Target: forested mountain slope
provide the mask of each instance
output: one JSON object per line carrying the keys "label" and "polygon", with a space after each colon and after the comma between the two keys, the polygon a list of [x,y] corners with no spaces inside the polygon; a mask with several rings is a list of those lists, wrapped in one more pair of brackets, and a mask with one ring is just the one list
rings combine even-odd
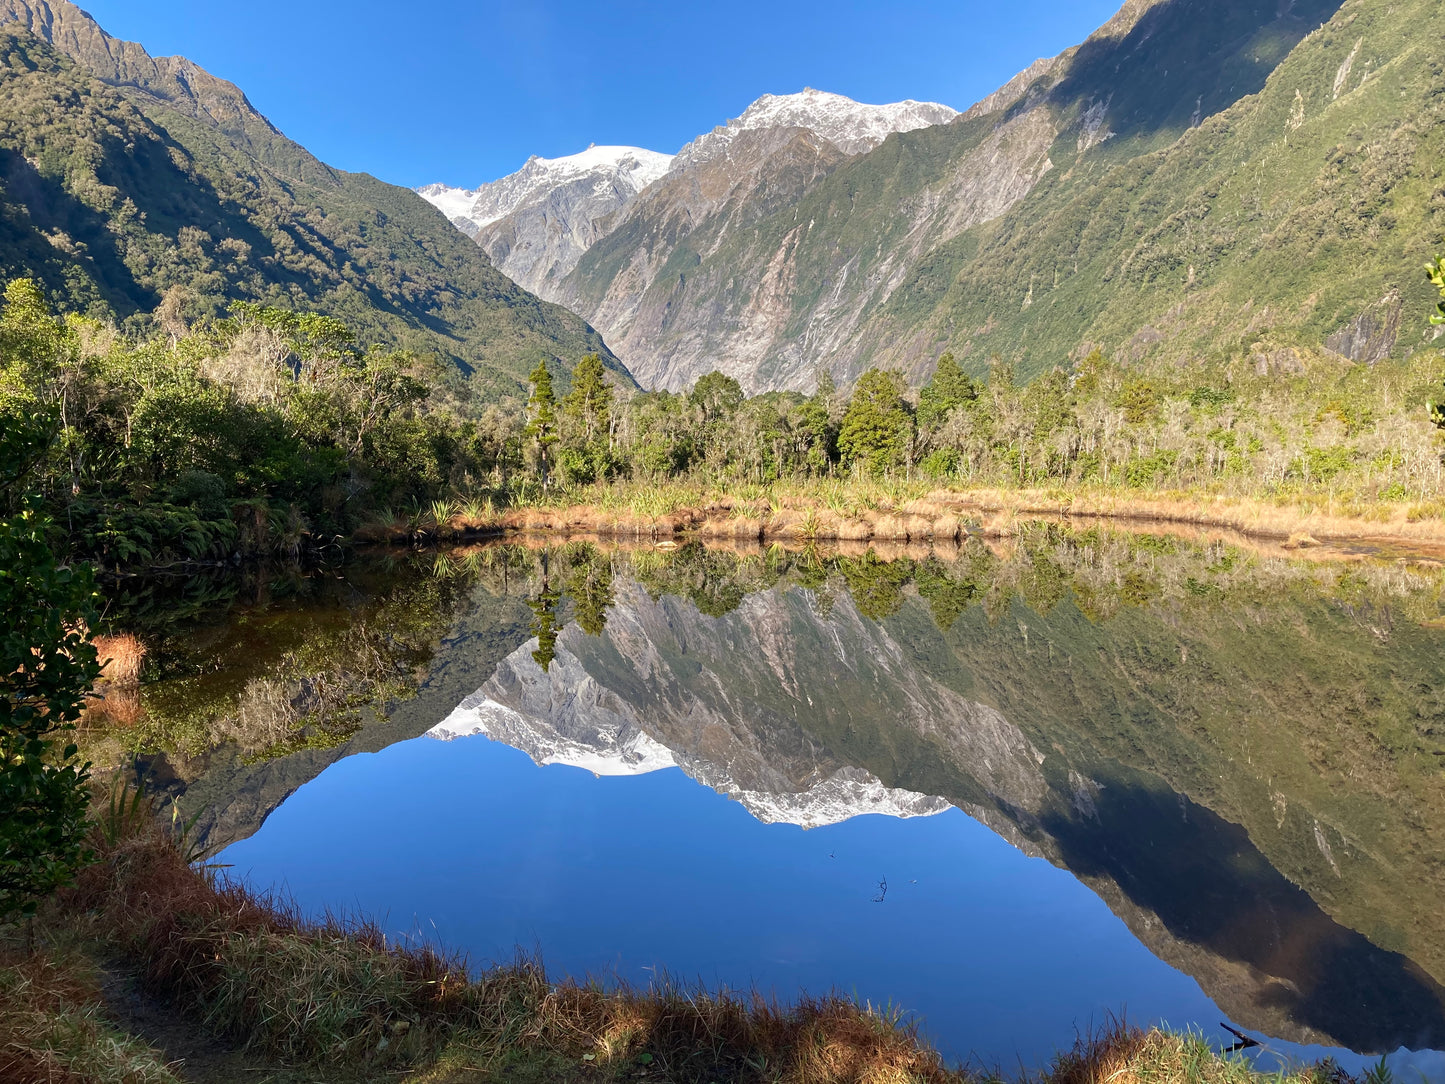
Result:
{"label": "forested mountain slope", "polygon": [[[1438,43],[1445,38],[1445,8],[1432,0],[1351,0],[1289,53],[1258,93],[1243,98],[1154,153],[1127,154],[1130,129],[1173,134],[1190,97],[1176,95],[1173,116],[1148,117],[1145,95],[1130,115],[1119,115],[1116,95],[1104,122],[1120,131],[1119,145],[1091,154],[1074,151],[1068,129],[1050,151],[1057,169],[1008,216],[938,247],[870,321],[858,356],[923,372],[941,347],[951,347],[981,368],[990,353],[1013,359],[1027,376],[1095,345],[1128,360],[1238,359],[1262,371],[1298,368],[1302,351],[1324,349],[1367,363],[1420,346],[1429,329],[1402,314],[1426,311],[1430,292],[1419,268],[1444,232],[1445,83]],[[1161,10],[1187,7],[1186,0],[1170,0]],[[1136,27],[1140,53],[1151,47]],[[1267,53],[1270,39],[1251,47]]]}
{"label": "forested mountain slope", "polygon": [[568,368],[581,354],[598,349],[619,369],[596,333],[577,317],[526,292],[497,271],[482,252],[415,193],[366,176],[333,170],[275,130],[236,87],[179,58],[152,58],[138,45],[114,40],[68,0],[0,0],[0,276],[38,276],[62,307],[133,320],[155,310],[165,292],[181,286],[184,315],[201,316],[243,299],[340,316],[366,339],[440,354],[472,370],[494,392],[514,391],[540,357]]}
{"label": "forested mountain slope", "polygon": [[[751,379],[772,343],[768,310],[789,295],[795,285],[757,258],[717,266],[699,282],[691,277],[708,255],[727,250],[728,239],[769,217],[787,212],[824,177],[846,161],[879,145],[891,134],[942,124],[958,115],[946,105],[912,101],[870,106],[835,94],[809,89],[793,95],[764,95],[738,117],[689,143],[675,158],[669,171],[613,215],[599,238],[561,280],[538,284],[546,296],[586,315],[605,332],[621,355],[635,359],[637,377],[648,387],[682,388],[718,366],[739,376],[749,388],[764,387]],[[738,318],[729,307],[752,298],[763,311],[747,310]],[[497,255],[485,231],[477,239]]]}
{"label": "forested mountain slope", "polygon": [[1442,78],[1437,45],[1445,34],[1445,10],[1432,0],[1132,0],[1082,46],[1042,62],[952,123],[891,136],[870,153],[825,166],[779,201],[731,218],[726,229],[679,229],[666,238],[666,272],[628,281],[638,248],[651,242],[628,223],[588,251],[566,283],[562,300],[597,323],[645,384],[679,388],[715,364],[753,390],[811,387],[820,368],[845,382],[873,364],[901,367],[920,382],[946,348],[980,374],[993,354],[1011,360],[1022,377],[1036,374],[1095,346],[1124,359],[1236,359],[1264,369],[1297,367],[1301,350],[1327,349],[1366,362],[1419,345],[1420,331],[1401,336],[1403,311],[1424,311],[1427,290],[1418,269],[1445,228],[1445,199],[1440,193]]}

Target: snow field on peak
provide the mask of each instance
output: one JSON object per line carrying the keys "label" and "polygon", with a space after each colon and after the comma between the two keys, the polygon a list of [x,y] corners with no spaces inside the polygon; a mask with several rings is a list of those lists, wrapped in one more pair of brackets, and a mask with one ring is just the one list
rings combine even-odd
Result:
{"label": "snow field on peak", "polygon": [[424,185],[416,191],[451,220],[463,219],[480,228],[499,220],[527,205],[544,200],[557,188],[590,177],[637,193],[668,172],[674,157],[638,147],[594,145],[576,154],[550,159],[533,156],[516,172],[473,189],[437,184]]}

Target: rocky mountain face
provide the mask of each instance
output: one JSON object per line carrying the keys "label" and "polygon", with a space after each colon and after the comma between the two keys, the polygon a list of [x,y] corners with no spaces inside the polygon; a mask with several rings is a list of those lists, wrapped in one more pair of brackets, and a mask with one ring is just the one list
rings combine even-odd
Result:
{"label": "rocky mountain face", "polygon": [[[635,359],[637,377],[645,387],[682,388],[715,367],[734,375],[752,392],[774,386],[765,373],[775,343],[774,316],[798,292],[799,284],[778,261],[712,267],[709,261],[730,239],[794,208],[804,195],[848,159],[875,149],[890,135],[947,123],[958,115],[947,106],[910,101],[880,106],[864,105],[840,96],[809,89],[795,95],[762,97],[738,117],[691,142],[678,153],[670,173],[615,219],[610,230],[548,295],[610,330],[622,351]],[[749,303],[735,313],[719,303],[727,295],[741,301],[746,294]],[[705,296],[710,300],[695,311],[691,298]]]}
{"label": "rocky mountain face", "polygon": [[[1317,113],[1360,34],[1344,24],[1367,15],[1402,28],[1411,16],[1373,0],[1309,0],[1281,5],[1203,0],[1136,0],[1084,44],[1029,70],[955,121],[901,134],[818,175],[767,210],[719,221],[695,214],[686,230],[662,228],[677,212],[648,216],[657,199],[637,203],[615,231],[592,248],[555,296],[595,321],[648,386],[679,388],[717,366],[751,389],[810,389],[820,368],[845,384],[871,363],[899,367],[921,382],[942,350],[951,348],[981,372],[994,352],[1014,360],[1025,376],[1063,360],[1085,341],[1125,350],[1146,327],[1161,327],[1183,298],[1220,279],[1251,288],[1227,263],[1238,254],[1207,239],[1227,216],[1196,226],[1214,205],[1209,198],[1243,158],[1268,171],[1280,151],[1296,88],[1315,95],[1299,131]],[[1289,214],[1317,185],[1317,172],[1292,178],[1293,198],[1258,190],[1262,218]],[[1144,247],[1168,235],[1174,254],[1145,274],[1147,312],[1133,307]],[[1170,185],[1159,184],[1149,203],[1126,191],[1131,170],[1156,175],[1169,164]],[[1374,109],[1368,130],[1382,136],[1410,123],[1398,100],[1387,113]],[[1372,30],[1371,70],[1378,71],[1406,46]],[[1330,290],[1363,307],[1389,291],[1390,282]],[[1269,115],[1273,136],[1239,138],[1247,118]],[[1334,268],[1317,257],[1321,274],[1290,303],[1300,305]],[[1304,136],[1314,156],[1329,148],[1324,132]],[[1258,233],[1244,215],[1230,213],[1228,227]],[[1144,334],[1162,349],[1178,348],[1174,336]],[[1100,188],[1133,202],[1127,210],[1100,196]],[[1103,336],[1100,321],[1129,309]],[[1269,319],[1298,319],[1276,304]],[[1406,65],[1416,71],[1425,62],[1418,50]],[[1200,311],[1199,326],[1212,326],[1214,313]],[[1205,156],[1199,142],[1207,138],[1220,143]]]}
{"label": "rocky mountain face", "polygon": [[1270,372],[1283,351],[1314,350],[1367,364],[1423,346],[1429,332],[1401,314],[1428,310],[1428,292],[1416,266],[1445,232],[1445,204],[1437,198],[1445,152],[1437,60],[1428,43],[1445,34],[1445,9],[1430,0],[1302,0],[1270,5],[1247,0],[1133,0],[1082,45],[1035,64],[961,116],[903,110],[866,125],[824,94],[761,99],[740,118],[685,147],[664,177],[612,217],[572,270],[544,291],[600,328],[645,386],[678,390],[715,367],[735,376],[747,390],[810,389],[821,370],[845,385],[871,364],[899,368],[920,384],[946,349],[980,375],[996,355],[1026,378],[1096,347],[1132,361],[1220,360]]}
{"label": "rocky mountain face", "polygon": [[114,39],[69,0],[0,0],[0,178],[0,274],[40,278],[61,307],[126,319],[152,312],[169,289],[183,287],[188,317],[212,315],[239,298],[325,312],[350,322],[360,339],[438,353],[474,373],[478,385],[498,394],[517,391],[539,356],[555,358],[564,371],[584,353],[597,349],[622,371],[595,331],[574,315],[515,286],[417,194],[370,177],[333,170],[276,130],[236,87],[182,58],[153,58],[139,45]]}
{"label": "rocky mountain face", "polygon": [[[950,122],[958,113],[945,105],[908,101],[883,105],[862,104],[839,95],[808,89],[792,95],[764,95],[737,117],[690,142],[674,158],[632,148],[596,148],[565,159],[532,159],[520,172],[472,191],[433,185],[418,190],[485,249],[499,268],[543,297],[560,302],[626,339],[647,386],[681,386],[692,378],[687,374],[668,376],[674,365],[651,347],[672,310],[668,286],[690,274],[696,250],[712,248],[724,236],[790,206],[837,165],[878,146],[891,134]],[[594,262],[604,270],[577,271],[578,265],[600,243],[607,253]],[[694,353],[712,348],[705,332],[690,337]],[[746,371],[756,347],[740,361],[729,360],[730,370]]]}
{"label": "rocky mountain face", "polygon": [[[1115,753],[1193,781],[1217,775],[1218,764],[1189,731],[1170,722],[1183,703],[1154,712],[1153,662],[1138,665],[1127,645],[1137,641],[1145,657],[1158,636],[1127,620],[1111,632],[1086,620],[1068,603],[1045,617],[1018,605],[990,619],[976,610],[944,632],[916,597],[882,624],[862,617],[849,598],[783,587],[750,595],[731,613],[709,618],[689,601],[620,585],[601,636],[566,628],[547,672],[532,657],[535,640],[511,653],[479,690],[429,733],[444,740],[480,732],[525,751],[540,763],[569,763],[602,774],[640,773],[674,767],[741,802],[761,820],[815,826],[867,813],[917,817],[958,805],[1024,850],[1069,869],[1091,886],[1155,953],[1191,974],[1236,1021],[1283,1038],[1370,1050],[1437,1045],[1445,1036],[1441,988],[1418,964],[1340,924],[1266,856],[1243,828]],[[1331,908],[1361,861],[1382,877],[1379,849],[1355,836],[1319,804],[1275,777],[1266,784],[1281,834],[1301,831],[1322,870],[1291,868]],[[1200,673],[1218,672],[1241,633],[1209,629],[1188,643]],[[1131,734],[1135,725],[1155,737],[1141,745]],[[1126,733],[1108,736],[1122,719]]]}
{"label": "rocky mountain face", "polygon": [[545,295],[552,291],[555,281],[572,270],[583,253],[605,233],[611,217],[631,204],[641,191],[668,171],[673,157],[639,148],[594,146],[581,153],[556,159],[531,158],[519,172],[469,191],[435,183],[417,190],[459,228],[477,241],[496,266],[529,290]]}

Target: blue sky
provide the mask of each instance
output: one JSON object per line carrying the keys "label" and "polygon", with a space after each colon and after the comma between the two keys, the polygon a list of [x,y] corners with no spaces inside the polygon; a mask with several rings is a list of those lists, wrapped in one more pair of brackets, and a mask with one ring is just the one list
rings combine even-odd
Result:
{"label": "blue sky", "polygon": [[649,0],[612,4],[572,0],[388,3],[373,0],[79,0],[112,35],[140,42],[155,55],[181,54],[241,86],[278,127],[335,166],[411,186],[438,180],[468,186],[512,172],[534,153],[553,158],[598,143],[632,144],[667,152],[740,112],[760,94],[794,92],[808,85],[874,103],[913,97],[965,108],[1033,60],[1078,43],[1113,13],[1122,0],[958,0],[920,4],[911,0],[751,0],[725,5]]}

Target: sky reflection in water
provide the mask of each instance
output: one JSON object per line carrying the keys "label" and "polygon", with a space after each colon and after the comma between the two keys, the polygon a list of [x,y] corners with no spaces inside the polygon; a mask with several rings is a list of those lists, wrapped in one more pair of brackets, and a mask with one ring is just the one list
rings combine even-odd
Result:
{"label": "sky reflection in water", "polygon": [[525,754],[480,736],[445,743],[425,737],[341,761],[290,797],[257,834],[228,848],[223,859],[256,885],[277,885],[309,911],[348,910],[383,918],[389,930],[424,934],[481,962],[512,957],[517,947],[539,950],[554,975],[613,974],[644,984],[658,967],[681,979],[775,992],[782,998],[833,989],[919,1013],[929,1036],[952,1058],[969,1058],[1004,1067],[1037,1066],[1076,1035],[1125,1010],[1133,1023],[1198,1024],[1214,1036],[1221,1016],[1194,980],[1155,958],[1093,892],[1067,872],[1025,855],[959,810],[907,821],[871,815],[812,830],[759,823],[744,808],[672,769],[638,777],[597,778],[575,767],[535,765]]}

